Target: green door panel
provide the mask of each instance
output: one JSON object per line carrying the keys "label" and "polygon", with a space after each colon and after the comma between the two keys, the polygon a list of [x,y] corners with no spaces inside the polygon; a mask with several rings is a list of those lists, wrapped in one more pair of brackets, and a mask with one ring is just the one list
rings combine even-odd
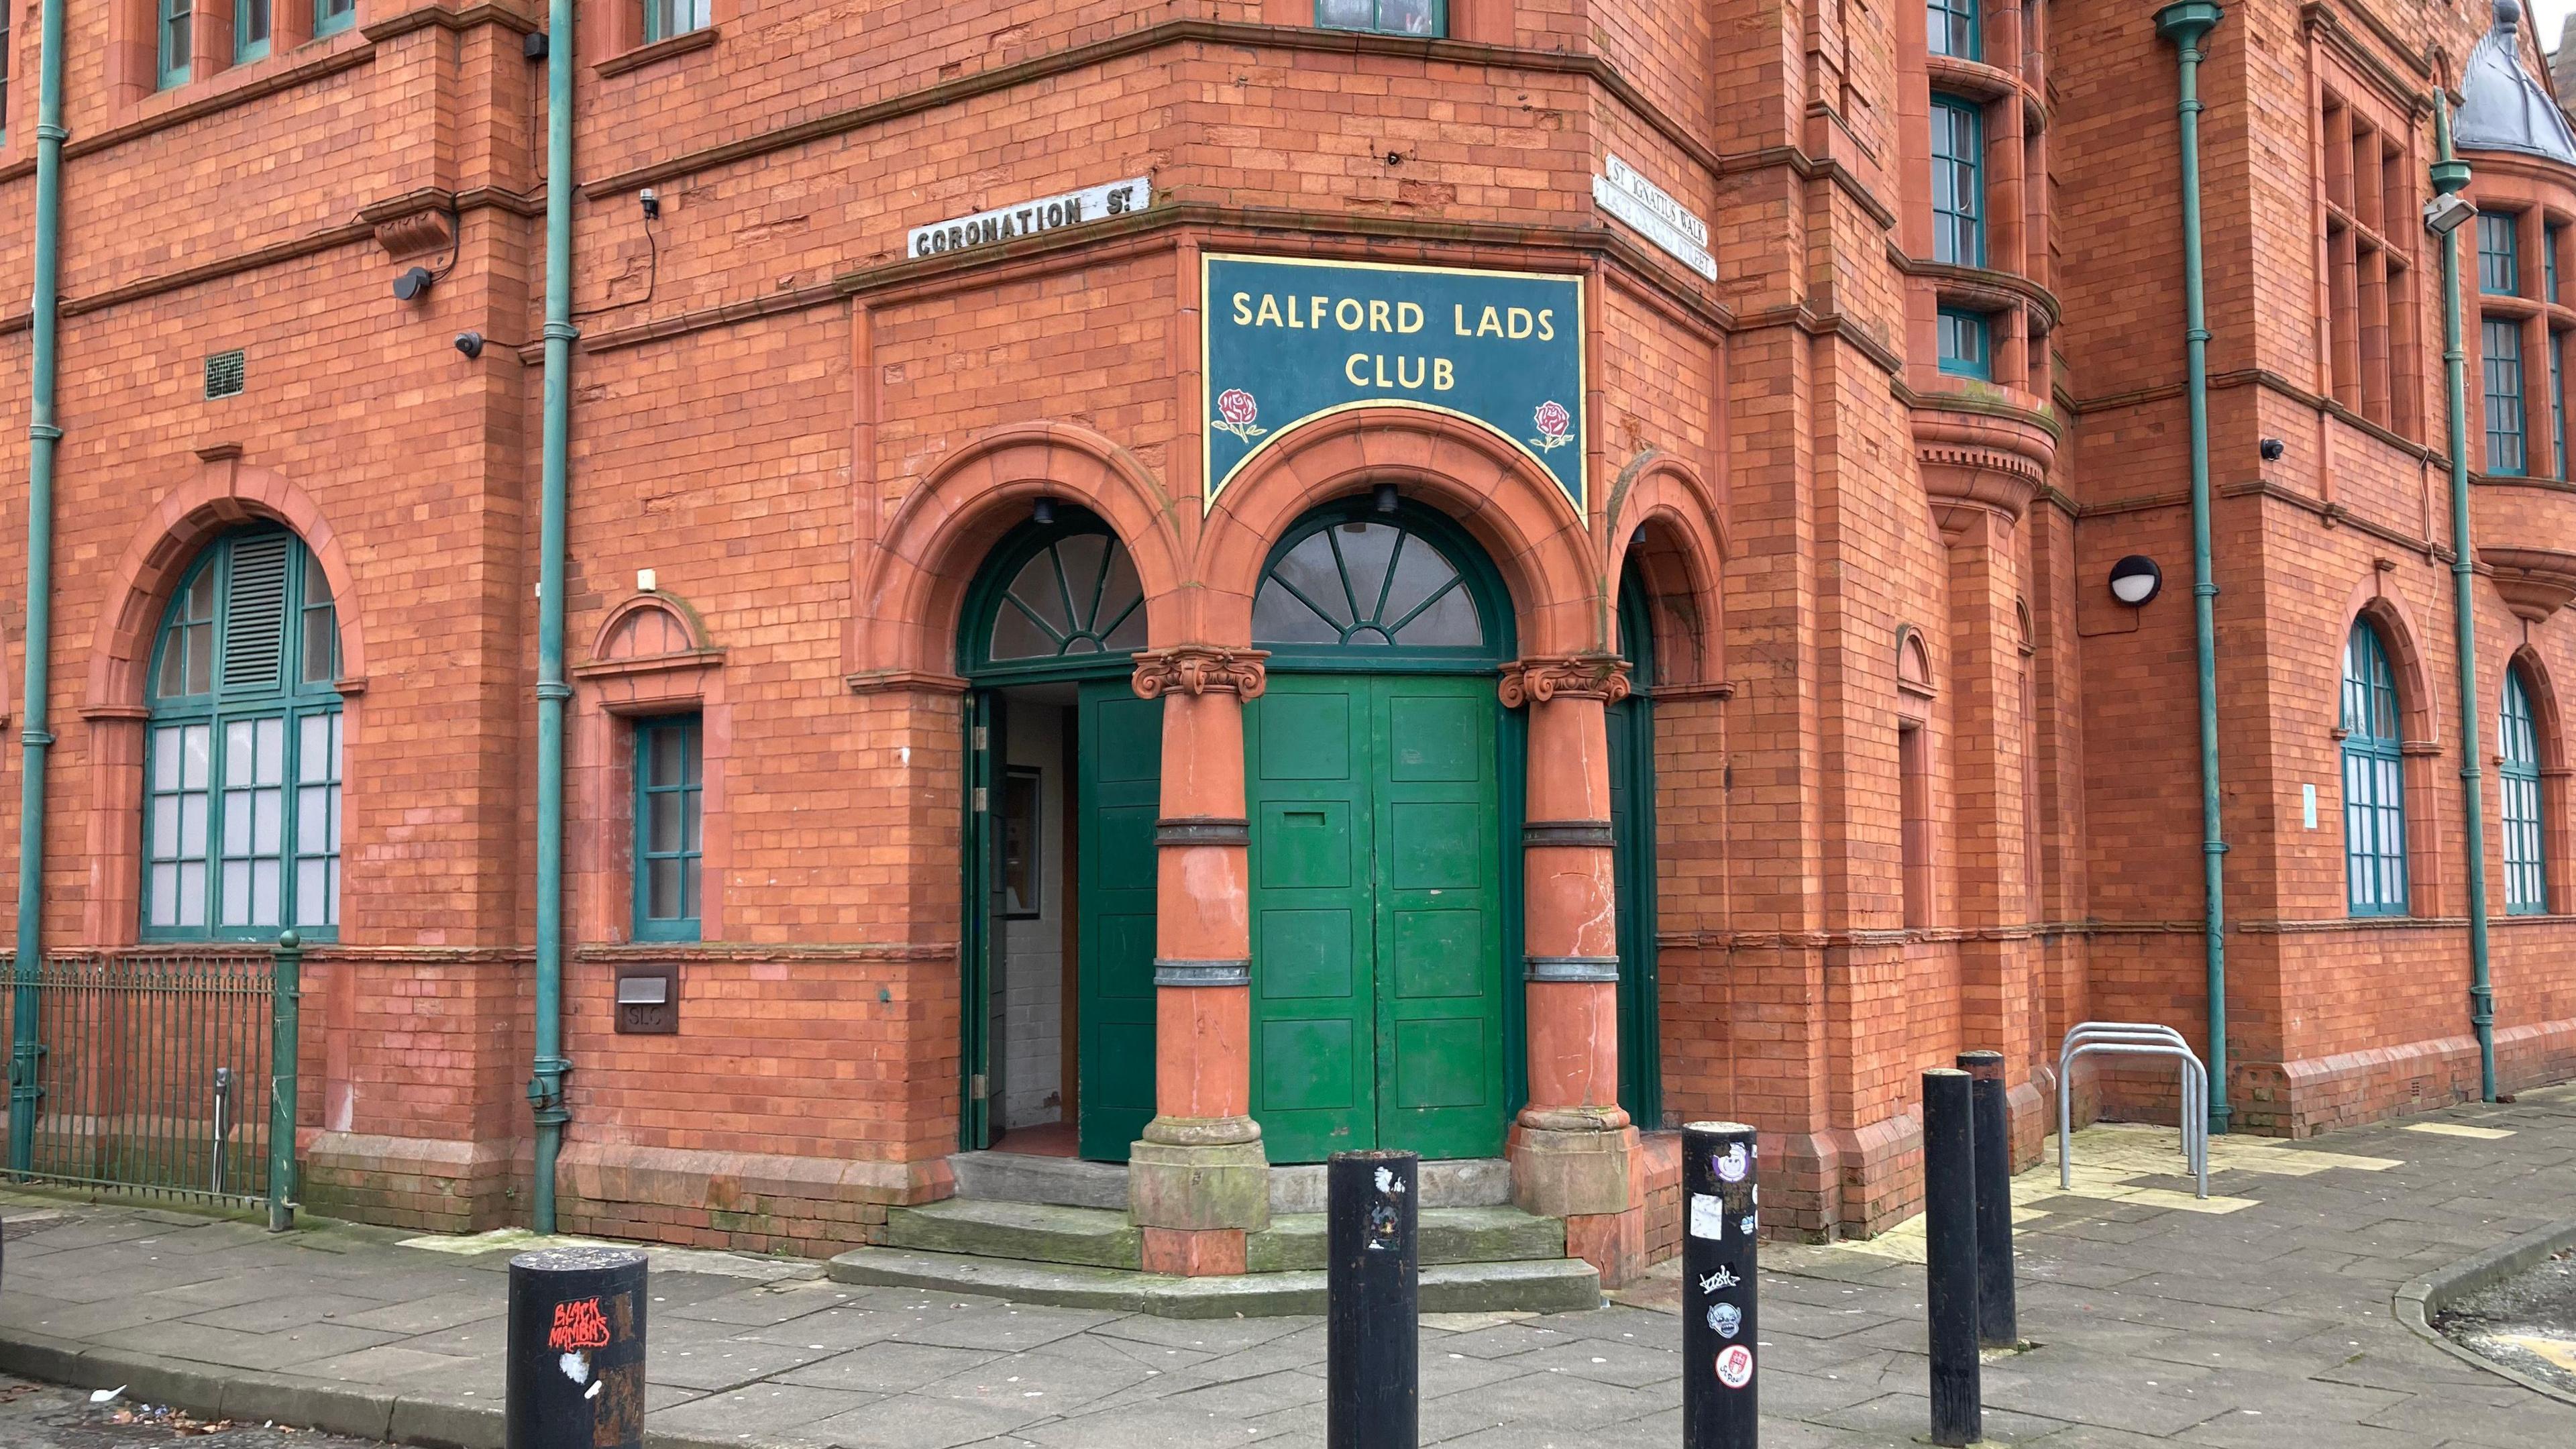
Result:
{"label": "green door panel", "polygon": [[1621,1105],[1640,1126],[1653,1131],[1662,1123],[1659,1026],[1652,700],[1647,687],[1655,682],[1651,627],[1645,599],[1631,572],[1620,604],[1620,636],[1632,666],[1634,691],[1606,711],[1618,955],[1619,1095]]}
{"label": "green door panel", "polygon": [[1080,685],[1077,788],[1081,825],[1078,888],[1077,1014],[1079,1042],[1079,1153],[1092,1160],[1124,1161],[1154,1111],[1156,1031],[1154,972],[1157,877],[1154,836],[1160,793],[1161,702],[1137,699],[1124,677]]}
{"label": "green door panel", "polygon": [[1340,1149],[1408,1147],[1431,1157],[1494,1156],[1503,1140],[1503,888],[1498,799],[1497,704],[1488,677],[1277,675],[1245,714],[1254,966],[1252,1104],[1273,1163],[1317,1161]]}

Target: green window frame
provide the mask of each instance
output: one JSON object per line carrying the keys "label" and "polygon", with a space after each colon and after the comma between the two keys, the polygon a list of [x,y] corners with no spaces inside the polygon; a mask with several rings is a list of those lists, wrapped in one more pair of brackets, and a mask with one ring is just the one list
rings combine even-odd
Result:
{"label": "green window frame", "polygon": [[8,125],[8,100],[13,68],[13,34],[8,6],[0,4],[0,142],[5,142]]}
{"label": "green window frame", "polygon": [[1935,262],[1981,268],[1985,263],[1983,223],[1982,107],[1976,101],[1937,93],[1931,96],[1931,134]]}
{"label": "green window frame", "polygon": [[2499,721],[2500,785],[2505,883],[2508,915],[2544,914],[2550,909],[2544,865],[2542,795],[2537,726],[2520,666],[2506,671]]}
{"label": "green window frame", "polygon": [[2408,915],[2407,844],[2399,701],[2385,644],[2375,624],[2362,618],[2350,629],[2343,658],[2341,723],[2348,911],[2355,918]]}
{"label": "green window frame", "polygon": [[960,638],[960,671],[982,680],[1004,673],[1015,679],[1080,677],[1095,673],[1105,660],[1123,664],[1147,643],[1147,617],[1141,583],[1129,551],[1103,521],[1084,510],[1058,504],[1053,521],[1026,524],[998,544],[965,605],[964,618],[975,623]]}
{"label": "green window frame", "polygon": [[2477,219],[2479,289],[2483,294],[2513,296],[2519,293],[2518,215],[2506,212],[2482,212]]}
{"label": "green window frame", "polygon": [[2482,373],[2488,474],[2520,476],[2528,471],[2524,410],[2525,387],[2521,327],[2515,320],[2489,318],[2482,322]]}
{"label": "green window frame", "polygon": [[166,89],[189,83],[192,71],[194,0],[156,0],[157,62],[159,88]]}
{"label": "green window frame", "polygon": [[641,0],[644,24],[644,39],[647,44],[706,28],[711,22],[711,0]]}
{"label": "green window frame", "polygon": [[357,0],[314,0],[313,36],[317,39],[347,31],[354,25]]}
{"label": "green window frame", "polygon": [[2566,333],[2552,330],[2549,335],[2549,397],[2552,416],[2553,476],[2562,479],[2568,477],[2567,431],[2562,362]]}
{"label": "green window frame", "polygon": [[2556,224],[2548,224],[2543,227],[2544,250],[2542,255],[2544,279],[2544,297],[2547,302],[2555,304],[2560,301],[2558,250],[2564,228]]}
{"label": "green window frame", "polygon": [[234,65],[245,64],[266,58],[272,51],[272,0],[234,0]]}
{"label": "green window frame", "polygon": [[1978,0],[1928,0],[1927,28],[1928,46],[1931,53],[1969,61],[1982,60],[1982,42]]}
{"label": "green window frame", "polygon": [[145,940],[267,940],[289,925],[315,939],[336,939],[339,922],[343,746],[336,608],[319,561],[291,532],[263,526],[224,536],[208,547],[180,584],[156,641],[147,706],[142,931]]}
{"label": "green window frame", "polygon": [[1315,22],[1318,27],[1422,38],[1437,38],[1446,36],[1447,0],[1315,0]]}
{"label": "green window frame", "polygon": [[1990,322],[1985,315],[1943,307],[1937,314],[1939,372],[1983,380],[1991,380]]}
{"label": "green window frame", "polygon": [[635,726],[634,759],[633,938],[640,941],[690,942],[700,940],[703,837],[703,732],[701,715],[687,714],[640,720]]}
{"label": "green window frame", "polygon": [[1405,503],[1386,511],[1365,496],[1315,511],[1274,546],[1255,593],[1251,632],[1255,645],[1271,652],[1270,668],[1360,669],[1377,672],[1474,669],[1499,663],[1510,626],[1509,600],[1494,596],[1480,550],[1443,516]]}

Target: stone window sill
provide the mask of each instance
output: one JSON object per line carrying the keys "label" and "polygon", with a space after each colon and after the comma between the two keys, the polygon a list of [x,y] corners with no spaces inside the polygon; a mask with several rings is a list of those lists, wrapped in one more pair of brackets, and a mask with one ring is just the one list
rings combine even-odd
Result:
{"label": "stone window sill", "polygon": [[717,26],[709,25],[630,50],[596,63],[594,70],[599,77],[608,78],[646,67],[667,59],[712,46],[720,36]]}

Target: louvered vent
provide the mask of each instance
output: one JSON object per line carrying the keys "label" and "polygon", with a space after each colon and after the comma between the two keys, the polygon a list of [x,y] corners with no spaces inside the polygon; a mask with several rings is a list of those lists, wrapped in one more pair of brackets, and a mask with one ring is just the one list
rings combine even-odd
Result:
{"label": "louvered vent", "polygon": [[207,399],[227,398],[243,393],[245,384],[245,354],[241,349],[207,356],[204,363],[204,392]]}
{"label": "louvered vent", "polygon": [[223,660],[223,680],[226,690],[270,690],[279,683],[286,609],[285,600],[290,540],[282,534],[240,541],[233,545]]}

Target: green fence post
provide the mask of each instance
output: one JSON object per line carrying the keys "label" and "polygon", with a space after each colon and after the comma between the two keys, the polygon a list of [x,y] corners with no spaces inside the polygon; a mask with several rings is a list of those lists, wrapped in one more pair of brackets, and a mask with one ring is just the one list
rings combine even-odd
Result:
{"label": "green fence post", "polygon": [[9,1060],[9,1090],[6,1168],[14,1176],[31,1172],[38,1099],[41,1095],[39,1063],[41,1054],[40,1033],[39,962],[22,952],[12,958],[12,1035]]}
{"label": "green fence post", "polygon": [[267,1195],[270,1231],[278,1233],[292,1228],[297,1204],[294,1199],[297,1106],[301,944],[299,934],[291,929],[280,934],[274,956],[271,1062],[272,1099],[269,1129]]}

